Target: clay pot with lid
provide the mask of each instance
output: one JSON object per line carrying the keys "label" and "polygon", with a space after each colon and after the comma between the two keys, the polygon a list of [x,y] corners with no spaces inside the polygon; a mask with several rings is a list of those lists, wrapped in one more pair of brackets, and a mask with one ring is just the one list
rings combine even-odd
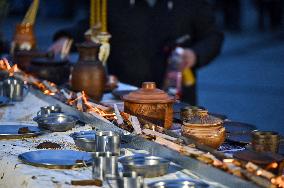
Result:
{"label": "clay pot with lid", "polygon": [[99,61],[98,56],[100,45],[91,41],[87,41],[82,43],[77,45],[77,46],[79,53],[79,60],[75,65],[72,72],[72,77],[71,81],[72,89],[76,91],[85,91],[87,95],[96,101],[100,101],[103,95],[104,89],[105,89],[106,79],[106,74],[105,69],[101,62]]}
{"label": "clay pot with lid", "polygon": [[225,129],[223,126],[223,121],[220,119],[213,116],[209,115],[207,110],[195,108],[188,108],[186,113],[182,112],[187,115],[183,117],[182,135],[184,136],[188,136],[203,144],[216,149],[224,142],[226,135]]}
{"label": "clay pot with lid", "polygon": [[169,96],[168,94],[161,90],[156,88],[156,84],[153,82],[145,82],[142,84],[142,88],[136,91],[132,92],[127,95],[123,96],[124,104],[124,110],[125,112],[138,117],[138,118],[143,119],[152,123],[162,126],[167,129],[171,128],[173,119],[173,108],[174,98]]}

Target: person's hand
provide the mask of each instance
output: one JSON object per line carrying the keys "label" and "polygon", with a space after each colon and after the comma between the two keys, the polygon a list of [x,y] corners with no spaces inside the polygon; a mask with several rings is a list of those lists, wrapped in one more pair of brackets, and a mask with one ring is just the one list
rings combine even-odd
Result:
{"label": "person's hand", "polygon": [[65,43],[69,40],[70,40],[70,39],[66,37],[63,37],[57,40],[49,47],[48,51],[54,53],[52,54],[56,54],[56,55],[61,53],[63,47]]}
{"label": "person's hand", "polygon": [[181,70],[183,70],[187,68],[192,68],[196,63],[196,55],[193,50],[189,49],[184,49],[182,55],[182,57]]}

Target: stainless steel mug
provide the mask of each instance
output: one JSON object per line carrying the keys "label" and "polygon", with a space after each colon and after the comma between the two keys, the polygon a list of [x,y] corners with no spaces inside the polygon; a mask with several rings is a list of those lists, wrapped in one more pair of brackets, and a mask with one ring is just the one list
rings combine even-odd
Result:
{"label": "stainless steel mug", "polygon": [[39,116],[44,115],[48,115],[52,113],[61,113],[62,111],[61,107],[58,105],[53,105],[49,106],[45,106],[40,108],[40,112],[39,110],[37,114]]}
{"label": "stainless steel mug", "polygon": [[110,152],[120,154],[120,137],[117,133],[110,131],[97,131],[96,136],[96,151],[99,152]]}
{"label": "stainless steel mug", "polygon": [[92,154],[93,158],[93,164],[92,173],[93,179],[107,180],[105,179],[107,178],[112,178],[117,177],[118,173],[118,155],[117,153],[107,152],[95,152]]}
{"label": "stainless steel mug", "polygon": [[117,187],[120,188],[143,188],[144,186],[144,178],[142,176],[138,176],[136,172],[125,172],[118,175],[120,176],[116,178]]}
{"label": "stainless steel mug", "polygon": [[25,85],[23,81],[13,77],[8,77],[5,81],[4,79],[3,88],[3,95],[9,98],[13,101],[22,101],[27,93],[28,87],[27,89],[27,85]]}
{"label": "stainless steel mug", "polygon": [[3,84],[4,84],[3,81],[0,81],[0,96],[6,96],[4,95],[4,91]]}

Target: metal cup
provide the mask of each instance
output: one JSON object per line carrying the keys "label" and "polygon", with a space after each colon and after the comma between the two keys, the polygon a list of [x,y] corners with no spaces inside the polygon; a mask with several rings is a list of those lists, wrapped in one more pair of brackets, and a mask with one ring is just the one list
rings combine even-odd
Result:
{"label": "metal cup", "polygon": [[6,96],[4,94],[3,81],[0,81],[0,96]]}
{"label": "metal cup", "polygon": [[17,79],[13,77],[10,77],[6,79],[3,84],[3,95],[8,97],[13,101],[21,101],[25,98],[24,97],[26,94],[24,90],[25,87],[27,87],[22,80]]}
{"label": "metal cup", "polygon": [[44,115],[48,115],[52,113],[61,113],[62,111],[61,107],[58,105],[53,105],[49,106],[45,106],[40,108],[40,112],[39,110],[37,114],[39,116]]}
{"label": "metal cup", "polygon": [[117,177],[118,173],[118,164],[117,159],[118,161],[118,155],[117,153],[107,152],[96,152],[92,154],[93,158],[93,164],[92,173],[93,179],[99,179],[104,181],[107,178],[112,178]]}
{"label": "metal cup", "polygon": [[254,151],[261,152],[270,152],[277,153],[278,151],[280,140],[280,136],[277,132],[269,131],[254,131],[252,134],[252,148]]}
{"label": "metal cup", "polygon": [[97,131],[96,136],[96,151],[99,152],[110,152],[120,154],[120,137],[117,133],[110,131]]}
{"label": "metal cup", "polygon": [[144,178],[142,176],[138,176],[136,172],[126,172],[119,174],[119,176],[120,177],[116,178],[117,186],[119,188],[143,188],[144,186]]}

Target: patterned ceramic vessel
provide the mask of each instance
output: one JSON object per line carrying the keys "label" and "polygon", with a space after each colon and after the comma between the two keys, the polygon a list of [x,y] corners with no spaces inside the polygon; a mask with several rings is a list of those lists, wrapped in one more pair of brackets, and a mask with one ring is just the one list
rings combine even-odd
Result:
{"label": "patterned ceramic vessel", "polygon": [[226,135],[225,129],[223,126],[223,121],[220,119],[213,116],[209,115],[207,110],[195,108],[189,108],[187,114],[187,116],[183,118],[182,135],[184,136],[188,136],[195,139],[199,142],[206,145],[216,149],[224,142]]}
{"label": "patterned ceramic vessel", "polygon": [[143,119],[155,124],[162,126],[167,129],[171,128],[173,119],[173,108],[174,98],[170,96],[161,90],[156,88],[156,84],[153,82],[145,82],[142,84],[142,88],[127,95],[123,96],[124,104],[124,112],[128,113],[138,117],[138,118]]}

